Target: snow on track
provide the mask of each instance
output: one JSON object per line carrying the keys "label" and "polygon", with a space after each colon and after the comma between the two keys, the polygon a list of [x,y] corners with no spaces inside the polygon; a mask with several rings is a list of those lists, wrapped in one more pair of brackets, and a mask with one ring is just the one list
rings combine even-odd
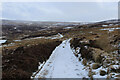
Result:
{"label": "snow on track", "polygon": [[88,79],[88,70],[87,72],[84,68],[83,70],[84,67],[80,61],[78,61],[78,58],[76,58],[72,51],[70,47],[70,43],[68,42],[71,40],[66,40],[64,41],[57,47],[56,48],[53,52],[50,57],[45,64],[41,70],[35,77],[36,78],[80,78],[87,77]]}

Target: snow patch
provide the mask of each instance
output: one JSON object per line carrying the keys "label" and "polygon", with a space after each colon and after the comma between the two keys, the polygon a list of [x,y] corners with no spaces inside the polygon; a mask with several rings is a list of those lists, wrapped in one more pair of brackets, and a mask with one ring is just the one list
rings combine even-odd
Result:
{"label": "snow patch", "polygon": [[0,40],[0,44],[5,43],[7,41],[5,40]]}
{"label": "snow patch", "polygon": [[112,31],[117,30],[115,29],[120,29],[120,28],[107,28],[103,29],[99,29],[102,30],[107,30],[111,32]]}
{"label": "snow patch", "polygon": [[72,29],[74,27],[66,27],[63,29]]}
{"label": "snow patch", "polygon": [[120,66],[120,65],[112,65],[114,69],[118,69]]}
{"label": "snow patch", "polygon": [[44,37],[43,35],[43,37],[39,37],[31,38],[32,39],[42,39],[40,38],[49,39],[60,39],[64,37],[62,34],[59,33],[56,35],[48,37]]}

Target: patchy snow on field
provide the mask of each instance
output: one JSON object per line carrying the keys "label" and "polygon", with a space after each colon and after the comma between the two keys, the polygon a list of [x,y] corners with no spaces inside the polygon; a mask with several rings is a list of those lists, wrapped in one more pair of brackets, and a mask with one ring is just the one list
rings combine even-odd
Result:
{"label": "patchy snow on field", "polygon": [[66,27],[63,29],[72,29],[74,27]]}
{"label": "patchy snow on field", "polygon": [[22,41],[20,40],[13,40],[16,42]]}
{"label": "patchy snow on field", "polygon": [[117,30],[115,29],[120,29],[120,28],[106,28],[102,29],[99,30],[107,30],[111,32],[112,31]]}
{"label": "patchy snow on field", "polygon": [[5,40],[0,40],[0,47],[2,47],[2,43],[5,43],[7,41]]}
{"label": "patchy snow on field", "polygon": [[88,78],[88,71],[84,69],[84,67],[80,61],[79,62],[78,58],[76,58],[71,49],[69,41],[71,40],[66,40],[64,41],[57,47],[56,48],[53,52],[50,57],[45,64],[38,74],[34,77],[37,78],[84,78],[82,77],[86,78],[84,77]]}

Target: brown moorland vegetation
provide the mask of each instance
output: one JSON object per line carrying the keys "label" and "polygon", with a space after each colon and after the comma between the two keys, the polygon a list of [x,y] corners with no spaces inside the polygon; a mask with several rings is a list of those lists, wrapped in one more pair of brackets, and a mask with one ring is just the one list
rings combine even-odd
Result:
{"label": "brown moorland vegetation", "polygon": [[34,72],[38,69],[39,63],[39,62],[43,63],[42,62],[47,60],[51,54],[52,52],[56,47],[57,46],[62,42],[58,40],[41,40],[41,44],[40,42],[37,44],[26,46],[20,45],[22,46],[16,47],[18,46],[12,47],[12,46],[8,48],[4,48],[2,54],[3,52],[3,54],[2,61],[3,59],[2,65],[3,71],[2,78],[3,76],[2,80],[30,80],[30,76],[31,77],[33,72]]}

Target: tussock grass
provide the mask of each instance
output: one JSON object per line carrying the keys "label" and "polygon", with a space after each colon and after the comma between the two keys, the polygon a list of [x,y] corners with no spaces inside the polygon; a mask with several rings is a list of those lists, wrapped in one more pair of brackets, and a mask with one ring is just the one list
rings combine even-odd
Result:
{"label": "tussock grass", "polygon": [[[42,64],[42,62],[47,60],[51,54],[52,52],[56,47],[57,46],[62,42],[58,40],[49,40],[42,39],[38,40],[33,40],[27,41],[23,41],[16,43],[15,43],[14,47],[12,46],[8,47],[3,49],[3,59],[2,57],[3,64],[2,62],[3,70],[3,76],[2,74],[3,80],[14,80],[12,79],[17,80],[30,80],[30,76],[31,76],[33,75],[31,74],[37,70],[39,65],[38,63],[41,62]],[[20,45],[18,44],[21,43]]]}

